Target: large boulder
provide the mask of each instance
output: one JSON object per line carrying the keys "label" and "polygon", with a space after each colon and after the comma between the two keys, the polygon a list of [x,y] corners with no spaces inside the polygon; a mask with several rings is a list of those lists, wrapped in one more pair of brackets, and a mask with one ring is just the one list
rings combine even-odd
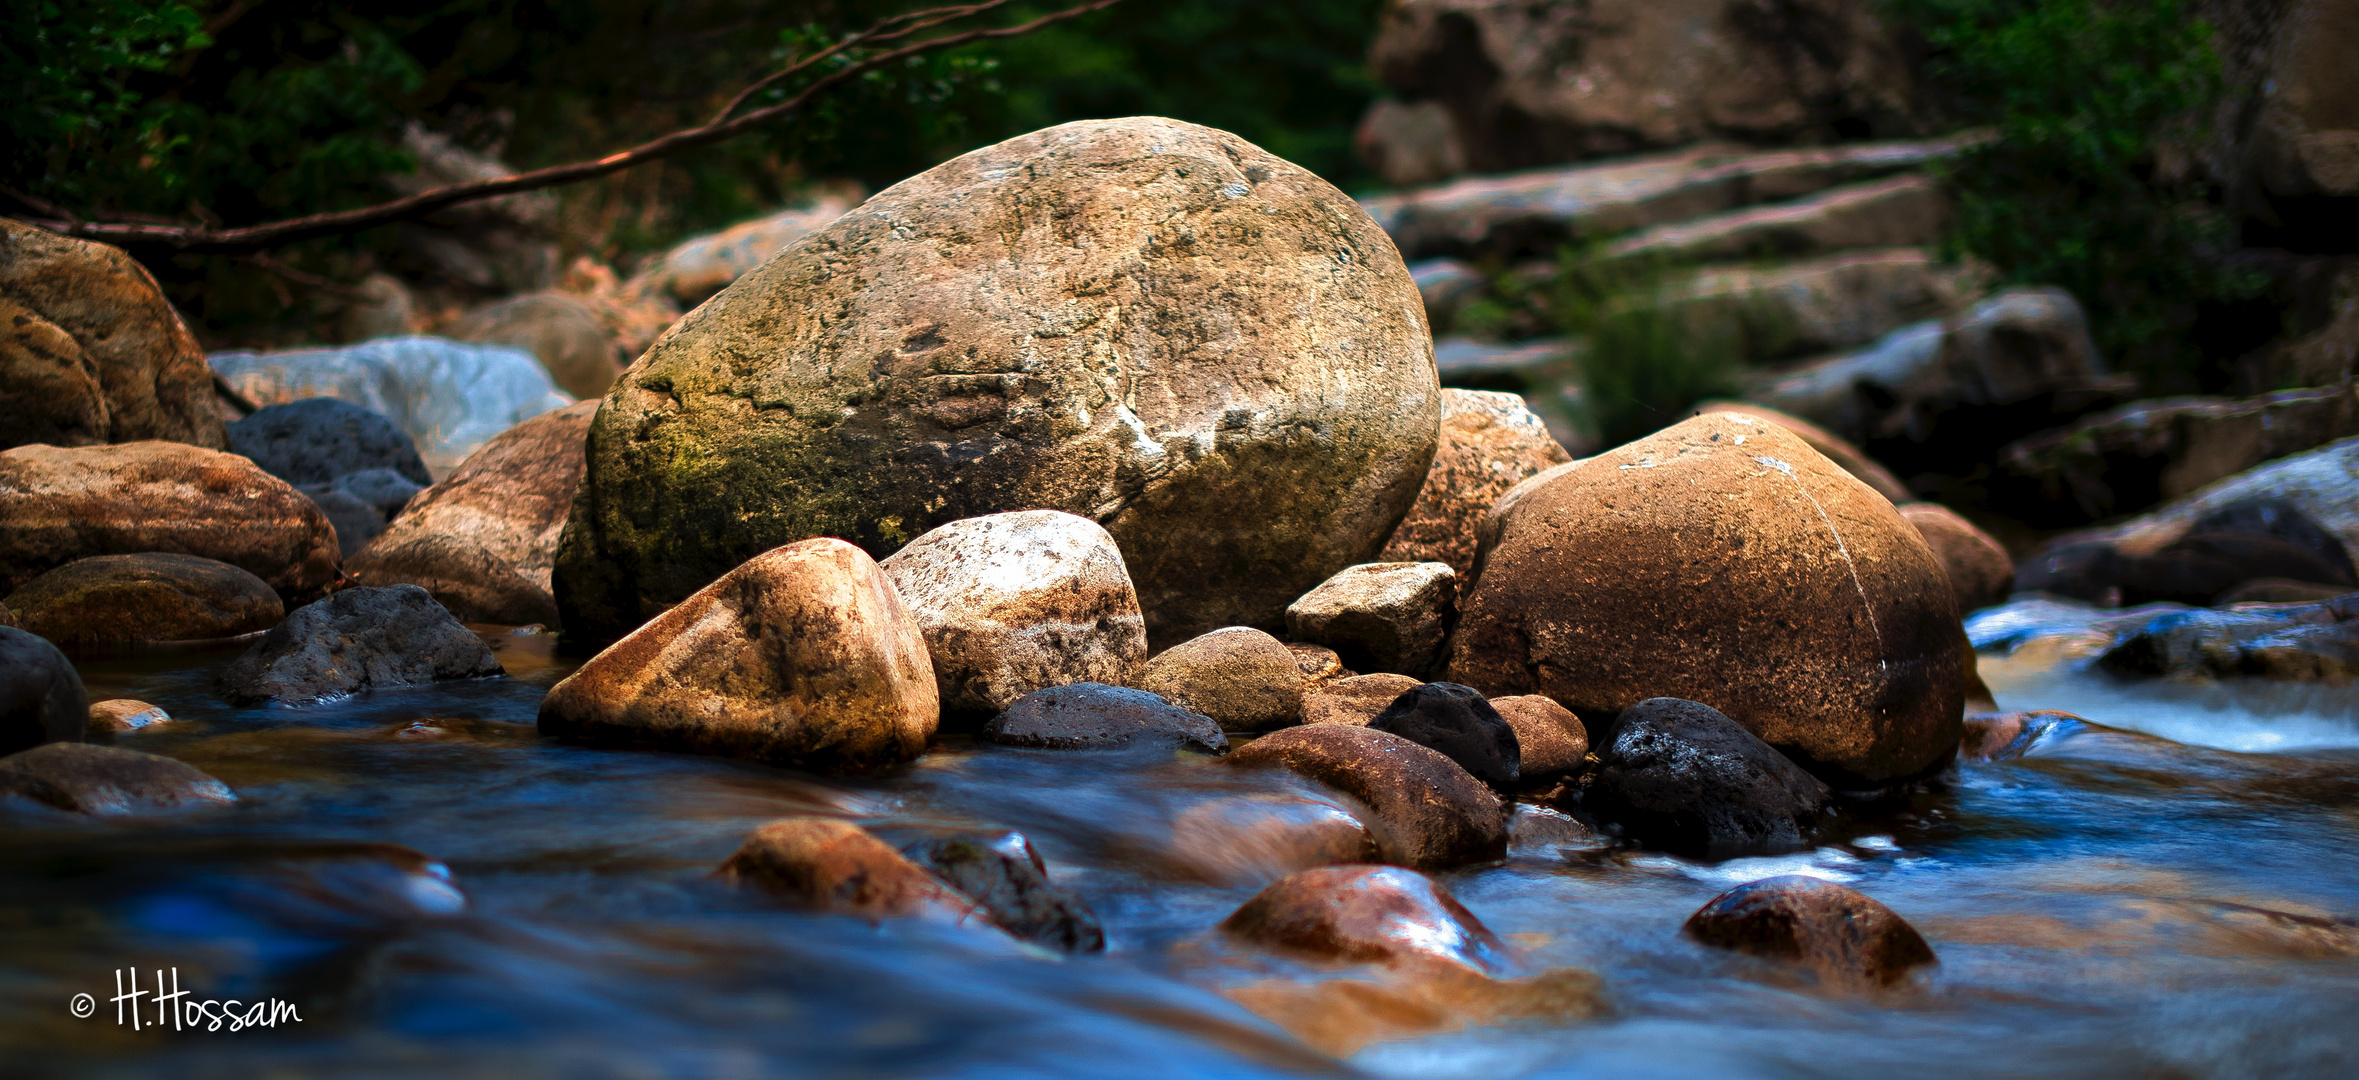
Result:
{"label": "large boulder", "polygon": [[42,574],[7,596],[5,601],[25,628],[53,641],[73,643],[107,643],[217,639],[265,630],[278,623],[285,611],[281,598],[264,580],[234,565],[195,556],[151,552],[142,554],[97,556],[76,560]]}
{"label": "large boulder", "polygon": [[0,754],[10,754],[52,741],[83,741],[85,729],[86,690],[74,665],[54,644],[28,631],[0,625]]}
{"label": "large boulder", "polygon": [[923,636],[886,575],[862,550],[839,539],[822,538],[786,545],[750,560],[606,649],[552,689],[539,710],[539,728],[546,734],[588,743],[705,753],[831,770],[857,771],[905,762],[921,753],[939,723],[939,696]]}
{"label": "large boulder", "polygon": [[492,438],[527,419],[571,403],[531,352],[507,346],[464,343],[433,337],[415,336],[379,339],[351,346],[266,353],[220,352],[207,358],[215,371],[250,400],[266,405],[330,396],[387,416],[413,439],[423,462],[437,473],[451,469]]}
{"label": "large boulder", "polygon": [[1136,594],[1113,539],[1093,521],[1052,509],[995,514],[952,522],[929,531],[880,563],[925,635],[945,712],[996,714],[1037,689],[1081,682],[1128,685],[1145,657],[1148,642]]}
{"label": "large boulder", "polygon": [[1832,781],[1873,787],[1939,768],[1957,747],[1966,645],[1944,570],[1919,533],[1887,501],[1785,430],[1742,413],[1707,413],[1583,462],[1523,495],[1504,514],[1499,539],[1461,613],[1450,677],[1495,696],[1540,692],[1582,714],[1612,714],[1651,697],[1679,697],[1711,705]]}
{"label": "large boulder", "polygon": [[1059,509],[1101,522],[1121,546],[1154,642],[1169,643],[1220,625],[1276,626],[1286,603],[1339,568],[1369,559],[1416,495],[1437,443],[1439,390],[1419,294],[1388,237],[1332,185],[1229,134],[1160,117],[1067,123],[972,152],[898,184],[744,276],[680,322],[624,375],[592,427],[589,471],[560,555],[556,589],[568,635],[596,642],[622,633],[763,549],[818,534],[844,537],[881,557],[943,522],[1019,508]]}
{"label": "large boulder", "polygon": [[244,457],[175,442],[151,441],[71,449],[34,444],[0,452],[0,593],[10,592],[52,568],[90,556],[159,552],[192,555],[221,561],[256,575],[287,599],[313,596],[337,579],[338,541],[330,521],[312,501]]}
{"label": "large boulder", "polygon": [[1915,498],[1906,486],[1886,468],[1843,438],[1798,417],[1751,403],[1723,401],[1700,404],[1698,410],[1704,412],[1732,412],[1745,413],[1780,426],[1898,506]]}
{"label": "large boulder", "polygon": [[1520,396],[1502,392],[1446,388],[1442,391],[1441,442],[1418,496],[1377,557],[1380,562],[1437,562],[1447,564],[1457,575],[1460,596],[1474,571],[1477,524],[1493,502],[1518,482],[1571,458]]}
{"label": "large boulder", "polygon": [[1469,171],[1490,172],[1656,147],[1680,146],[1716,136],[1758,143],[1818,142],[1915,133],[1924,125],[1907,42],[1873,5],[1855,0],[1809,0],[1773,8],[1694,0],[1648,3],[1608,0],[1579,5],[1535,4],[1512,0],[1406,0],[1388,7],[1369,54],[1376,76],[1407,102],[1439,102],[1448,118],[1444,137]]}
{"label": "large boulder", "polygon": [[558,541],[585,468],[584,442],[598,402],[582,402],[529,419],[488,442],[440,483],[415,496],[386,531],[347,563],[346,570],[367,584],[411,583],[425,588],[456,615],[465,620],[519,624],[555,622],[556,610],[550,587]]}
{"label": "large boulder", "polygon": [[145,269],[119,248],[65,237],[0,217],[0,361],[0,449],[32,443],[72,446],[165,439],[219,449],[225,441],[210,372],[198,342]]}
{"label": "large boulder", "polygon": [[223,669],[217,681],[221,694],[236,704],[314,705],[370,690],[424,685],[443,680],[487,677],[505,673],[487,645],[416,586],[398,585],[384,588],[351,587],[295,611]]}

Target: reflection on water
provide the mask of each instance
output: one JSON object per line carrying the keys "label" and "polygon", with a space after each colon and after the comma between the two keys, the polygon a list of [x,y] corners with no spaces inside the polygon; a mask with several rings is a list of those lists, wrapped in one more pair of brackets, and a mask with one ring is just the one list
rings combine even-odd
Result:
{"label": "reflection on water", "polygon": [[[2351,697],[2101,682],[2030,650],[1982,667],[2006,706],[2067,709],[2109,725],[2041,744],[2022,760],[1964,764],[1945,788],[1854,815],[1818,852],[1708,864],[1598,846],[1575,825],[1503,864],[1444,876],[1536,981],[1521,985],[1388,984],[1376,975],[1250,954],[1211,929],[1265,882],[1349,849],[1351,803],[1286,777],[1168,753],[1051,754],[950,742],[894,776],[843,781],[706,758],[559,747],[530,726],[542,691],[568,669],[539,640],[490,632],[515,678],[359,697],[317,709],[228,709],[210,695],[210,673],[234,648],[88,661],[92,694],[160,703],[178,720],[118,742],[191,761],[238,788],[236,809],[173,823],[89,822],[20,805],[0,810],[0,1071],[13,1075],[890,1076],[1233,1076],[1366,1073],[1400,1077],[2345,1076],[2359,1073],[2359,760]],[[1020,830],[1107,926],[1105,955],[1056,957],[972,931],[783,912],[709,877],[755,825],[786,814],[842,815],[884,832],[979,826]],[[1828,995],[1773,964],[1701,949],[1678,933],[1687,915],[1731,884],[1787,872],[1830,877],[1877,896],[1921,929],[1943,962],[1914,986],[1873,998]],[[118,1028],[110,1003],[116,971],[165,968],[203,998],[291,1001],[302,1022],[233,1035]],[[67,1004],[78,991],[98,997],[97,1016],[75,1019]]]}

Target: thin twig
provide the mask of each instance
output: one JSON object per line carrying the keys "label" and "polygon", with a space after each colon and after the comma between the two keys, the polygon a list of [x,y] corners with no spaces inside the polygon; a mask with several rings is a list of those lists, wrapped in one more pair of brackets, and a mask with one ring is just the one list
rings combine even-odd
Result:
{"label": "thin twig", "polygon": [[918,31],[983,12],[1005,4],[1009,0],[986,0],[980,3],[923,10],[886,19],[863,31],[849,35],[817,53],[796,60],[780,70],[744,88],[714,115],[708,124],[720,123],[752,96],[845,50],[865,44],[898,39]]}
{"label": "thin twig", "polygon": [[[818,77],[787,100],[728,119],[678,131],[598,159],[538,169],[501,178],[450,185],[368,207],[302,216],[263,224],[226,229],[177,225],[77,221],[60,214],[27,219],[31,224],[69,235],[121,245],[158,245],[189,253],[239,254],[420,217],[451,206],[600,177],[691,149],[724,141],[801,110],[825,92],[862,75],[915,56],[980,41],[1006,39],[1108,8],[1121,0],[1092,0],[1011,26],[976,29],[930,38],[870,56]],[[908,32],[911,16],[899,16],[879,24],[893,38]],[[872,26],[862,40],[876,40],[879,32]],[[997,5],[991,2],[968,5],[979,11]]]}

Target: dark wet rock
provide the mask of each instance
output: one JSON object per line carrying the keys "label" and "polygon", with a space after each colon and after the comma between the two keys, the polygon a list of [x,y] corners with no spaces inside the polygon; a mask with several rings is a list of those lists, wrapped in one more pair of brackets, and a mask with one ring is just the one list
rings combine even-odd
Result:
{"label": "dark wet rock", "polygon": [[1995,482],[2024,488],[2026,497],[2012,500],[2043,516],[2040,525],[2075,526],[2145,509],[2160,502],[2177,499],[2260,464],[2359,433],[2359,402],[2348,385],[2288,390],[2252,398],[2180,397],[2135,402],[2020,441],[2001,450]]}
{"label": "dark wet rock", "polygon": [[1065,952],[1104,952],[1106,939],[1102,925],[1076,892],[1052,884],[1028,843],[1023,846],[1027,857],[1012,854],[975,838],[951,837],[926,840],[902,848],[903,855],[984,908],[990,921],[1018,939]]}
{"label": "dark wet rock", "polygon": [[1999,761],[2025,757],[2035,747],[2092,727],[2088,722],[2071,713],[2051,710],[1971,713],[1964,720],[1965,735],[1960,748],[1960,758],[1976,761]]}
{"label": "dark wet rock", "polygon": [[1519,754],[1519,779],[1524,784],[1542,783],[1576,773],[1584,767],[1589,745],[1586,727],[1576,715],[1545,695],[1517,695],[1491,699],[1489,704],[1514,731]]}
{"label": "dark wet rock", "polygon": [[1913,968],[1938,963],[1932,949],[1912,926],[1881,903],[1853,889],[1816,878],[1788,875],[1749,883],[1717,896],[1690,917],[1683,932],[1706,944],[1766,958],[1799,964],[1815,971],[1828,985],[1864,989],[1893,985],[1907,978]]}
{"label": "dark wet rock", "polygon": [[2004,546],[1953,510],[1935,503],[1913,502],[1898,506],[1900,513],[1924,538],[1944,567],[1961,615],[2004,602],[2012,589],[2016,569]]}
{"label": "dark wet rock", "polygon": [[80,741],[85,737],[86,693],[81,677],[69,659],[52,642],[25,630],[0,625],[0,753],[14,753],[51,741]]}
{"label": "dark wet rock", "polygon": [[1296,600],[1284,612],[1290,637],[1334,647],[1344,665],[1365,672],[1389,672],[1422,677],[1432,670],[1455,614],[1457,589],[1454,570],[1438,561],[1409,563],[1371,563],[1345,568]]}
{"label": "dark wet rock", "polygon": [[1229,762],[1244,767],[1278,766],[1337,790],[1368,806],[1372,816],[1365,822],[1384,861],[1420,869],[1439,869],[1500,858],[1505,851],[1504,806],[1493,792],[1444,755],[1393,734],[1341,723],[1297,727],[1263,736],[1230,753]]}
{"label": "dark wet rock", "polygon": [[1246,627],[1225,627],[1186,641],[1149,659],[1136,684],[1178,706],[1210,716],[1226,731],[1234,733],[1263,731],[1300,723],[1307,678],[1292,652],[1266,632]]}
{"label": "dark wet rock", "polygon": [[2222,594],[2216,601],[2218,606],[2227,607],[2250,603],[2280,604],[2285,603],[2311,603],[2329,600],[2350,594],[2355,590],[2347,585],[2300,581],[2283,578],[2258,578],[2244,583]]}
{"label": "dark wet rock", "polygon": [[1570,456],[1521,396],[1502,392],[1443,388],[1441,442],[1417,498],[1378,556],[1380,563],[1437,562],[1449,565],[1457,576],[1458,595],[1464,596],[1474,570],[1478,527],[1486,510],[1519,481],[1570,460]]}
{"label": "dark wet rock", "polygon": [[1303,719],[1304,724],[1344,724],[1365,726],[1404,694],[1422,685],[1418,680],[1400,674],[1376,673],[1345,678],[1313,689],[1304,696]]}
{"label": "dark wet rock", "polygon": [[332,484],[350,474],[384,467],[422,487],[433,482],[412,438],[384,414],[332,397],[315,397],[266,407],[228,426],[229,450],[249,458],[268,472],[294,485]]}
{"label": "dark wet rock", "polygon": [[1328,866],[1297,873],[1265,887],[1221,923],[1223,933],[1258,946],[1332,960],[1363,963],[1440,962],[1494,977],[1509,969],[1506,946],[1439,883],[1421,873],[1400,866]]}
{"label": "dark wet rock", "polygon": [[353,587],[295,611],[225,668],[218,680],[219,692],[237,704],[310,705],[369,690],[421,685],[443,680],[501,675],[504,671],[484,642],[417,586],[398,585],[384,588]]}
{"label": "dark wet rock", "polygon": [[0,452],[0,592],[9,592],[50,569],[84,557],[161,552],[199,556],[231,564],[261,578],[287,600],[313,597],[337,579],[338,548],[332,525],[310,500],[242,456],[173,442],[149,441],[68,449],[36,444]]}
{"label": "dark wet rock", "polygon": [[171,722],[171,716],[161,707],[134,699],[109,699],[90,704],[88,712],[90,734],[94,737],[149,730]]}
{"label": "dark wet rock", "polygon": [[7,596],[6,605],[15,610],[22,626],[51,640],[66,643],[165,641],[225,638],[267,629],[278,623],[285,611],[280,597],[265,581],[242,569],[216,560],[187,555],[144,553],[79,559],[42,574]]}
{"label": "dark wet rock", "polygon": [[367,585],[407,583],[424,587],[462,620],[515,624],[557,624],[556,604],[550,589],[555,552],[585,467],[585,439],[599,402],[587,401],[532,417],[492,438],[457,466],[445,480],[415,497],[384,534],[347,562],[345,569]]}
{"label": "dark wet rock", "polygon": [[595,745],[660,749],[736,757],[825,771],[865,771],[911,760],[922,752],[940,724],[938,690],[924,638],[883,571],[859,548],[831,537],[785,545],[750,560],[601,652],[551,690],[538,713],[542,733]]}
{"label": "dark wet rock", "polygon": [[384,532],[388,523],[423,487],[392,468],[373,468],[350,474],[329,483],[297,485],[297,489],[317,504],[335,526],[342,555],[348,559]]}
{"label": "dark wet rock", "polygon": [[2343,541],[2289,500],[2260,497],[2224,504],[2195,518],[2159,544],[2139,544],[2141,537],[2087,536],[2062,538],[2028,560],[2017,571],[2014,588],[2114,605],[2168,602],[2205,606],[2254,579],[2275,578],[2314,582],[2359,590],[2359,574]]}
{"label": "dark wet rock", "polygon": [[1123,685],[1132,682],[1147,651],[1147,635],[1137,596],[1112,537],[1093,520],[1054,510],[1027,510],[962,519],[930,530],[879,563],[926,637],[944,711],[984,715],[1000,712],[1034,691],[1079,681]]}
{"label": "dark wet rock", "polygon": [[1612,715],[1651,697],[1675,697],[1708,703],[1823,776],[1866,789],[1938,770],[1955,752],[1966,646],[1946,573],[1920,533],[1885,499],[1775,423],[1740,412],[1707,412],[1515,490],[1453,638],[1450,678],[1494,696],[1542,693],[1583,715]]}
{"label": "dark wet rock", "polygon": [[167,814],[231,804],[237,799],[225,784],[192,766],[167,757],[111,747],[57,741],[0,758],[0,794],[21,795],[67,811],[100,816]]}
{"label": "dark wet rock", "polygon": [[1600,767],[1585,794],[1583,808],[1648,846],[1677,853],[1713,858],[1779,853],[1806,848],[1832,798],[1829,788],[1717,710],[1693,701],[1657,697],[1633,706],[1618,717],[1609,736],[1598,748]]}
{"label": "dark wet rock", "polygon": [[2096,661],[2101,668],[2119,675],[2199,679],[2247,676],[2282,680],[2344,683],[2359,675],[2359,594],[2313,604],[2245,605],[2234,608],[2167,611],[2124,633]]}
{"label": "dark wet rock", "polygon": [[1405,692],[1368,723],[1368,729],[1395,734],[1444,754],[1477,779],[1498,790],[1514,787],[1519,778],[1521,754],[1515,730],[1478,691],[1453,683],[1427,683]]}
{"label": "dark wet rock", "polygon": [[756,889],[799,907],[860,917],[875,922],[886,918],[917,917],[956,922],[981,913],[975,903],[952,890],[921,867],[858,825],[833,819],[799,818],[771,822],[757,829],[717,871],[724,880]]}
{"label": "dark wet rock", "polygon": [[1051,749],[1097,749],[1156,743],[1215,754],[1226,753],[1229,743],[1218,724],[1202,714],[1178,707],[1148,691],[1084,682],[1038,690],[1019,699],[984,727],[984,738],[1002,745]]}
{"label": "dark wet rock", "polygon": [[1286,603],[1343,567],[1370,560],[1416,495],[1438,440],[1439,392],[1419,296],[1393,242],[1333,185],[1230,134],[1162,117],[1069,122],[975,150],[892,186],[740,278],[667,331],[606,399],[593,426],[581,514],[569,520],[556,575],[566,634],[593,643],[619,635],[766,548],[812,536],[840,536],[881,557],[943,522],[1020,509],[1056,509],[1098,520],[1119,544],[1156,648],[1227,625],[1278,626]]}

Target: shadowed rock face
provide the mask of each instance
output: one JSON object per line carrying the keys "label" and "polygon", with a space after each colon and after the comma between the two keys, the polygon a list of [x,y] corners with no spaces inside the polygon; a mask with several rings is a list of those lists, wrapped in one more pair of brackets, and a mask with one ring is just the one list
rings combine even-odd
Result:
{"label": "shadowed rock face", "polygon": [[168,641],[224,638],[271,628],[284,616],[283,602],[267,583],[245,570],[212,559],[154,552],[131,555],[98,556],[77,560],[37,577],[5,599],[26,628],[56,642]]}
{"label": "shadowed rock face", "polygon": [[1826,786],[1715,709],[1690,701],[1657,697],[1624,711],[1600,749],[1600,769],[1584,795],[1584,807],[1650,847],[1711,858],[1780,853],[1806,848],[1832,795]]}
{"label": "shadowed rock face", "polygon": [[1494,696],[1539,692],[1583,714],[1611,714],[1651,697],[1675,697],[1709,704],[1838,785],[1877,786],[1938,768],[1957,748],[1966,647],[1945,573],[1926,543],[1890,503],[1781,428],[1743,413],[1709,413],[1583,462],[1524,493],[1509,509],[1455,634],[1451,678]]}
{"label": "shadowed rock face", "polygon": [[0,626],[0,753],[13,753],[51,741],[80,741],[84,738],[85,688],[75,667],[54,644],[32,633],[10,626]]}
{"label": "shadowed rock face", "polygon": [[560,553],[556,592],[569,636],[608,641],[762,550],[813,535],[841,536],[882,557],[942,522],[1016,509],[1053,508],[1101,522],[1119,543],[1157,646],[1221,625],[1277,626],[1285,604],[1338,569],[1370,558],[1414,498],[1437,443],[1439,392],[1421,300],[1392,243],[1351,200],[1312,174],[1225,133],[1158,117],[1065,124],[967,154],[894,186],[745,276],[684,319],[621,378],[592,427],[589,472]]}
{"label": "shadowed rock face", "polygon": [[467,629],[417,586],[397,585],[383,588],[351,587],[295,611],[221,671],[217,688],[237,704],[311,705],[364,691],[422,685],[441,680],[501,675],[504,671],[482,639]]}
{"label": "shadowed rock face", "polygon": [[221,806],[236,802],[235,794],[221,781],[182,761],[137,751],[76,743],[51,743],[0,759],[0,794],[21,795],[72,812],[97,816],[160,815]]}

